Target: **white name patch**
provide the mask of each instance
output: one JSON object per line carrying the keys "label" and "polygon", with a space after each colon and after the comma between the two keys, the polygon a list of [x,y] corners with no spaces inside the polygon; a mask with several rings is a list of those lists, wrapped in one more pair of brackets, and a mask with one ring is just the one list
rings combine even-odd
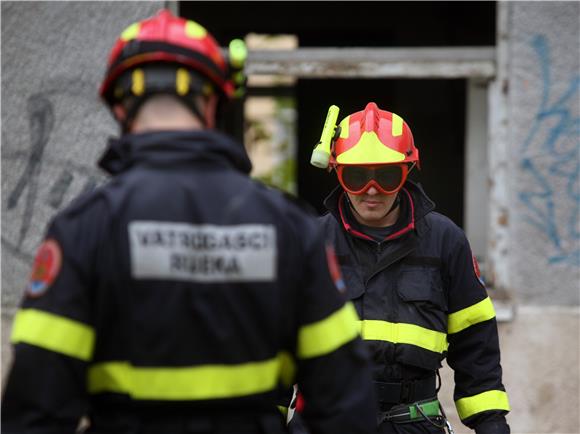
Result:
{"label": "white name patch", "polygon": [[222,226],[206,224],[198,225],[181,223],[150,221],[133,221],[129,225],[132,276],[136,278],[163,279],[202,282],[225,282],[272,281],[277,277],[276,264],[277,255],[276,232],[273,225],[248,224],[229,226]]}

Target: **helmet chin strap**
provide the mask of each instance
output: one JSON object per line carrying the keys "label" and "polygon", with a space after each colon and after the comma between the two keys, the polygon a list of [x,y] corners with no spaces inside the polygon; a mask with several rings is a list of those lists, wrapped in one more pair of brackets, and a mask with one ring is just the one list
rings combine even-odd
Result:
{"label": "helmet chin strap", "polygon": [[[390,208],[381,218],[381,219],[386,217],[398,208],[400,203],[400,196],[398,192]],[[351,209],[358,215],[362,218],[360,214],[356,209],[350,200],[349,196],[347,195],[346,194],[346,199]]]}

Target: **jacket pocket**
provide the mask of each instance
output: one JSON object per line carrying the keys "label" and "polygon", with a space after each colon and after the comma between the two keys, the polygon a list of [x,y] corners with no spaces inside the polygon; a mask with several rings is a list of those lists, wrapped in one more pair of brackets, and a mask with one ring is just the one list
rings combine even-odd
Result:
{"label": "jacket pocket", "polygon": [[397,309],[397,321],[400,323],[409,324],[405,341],[408,345],[399,345],[396,351],[395,358],[398,362],[411,365],[430,370],[439,369],[441,360],[445,357],[447,347],[446,343],[447,329],[447,298],[444,290],[439,268],[422,266],[401,267],[398,277],[396,292],[399,299]]}
{"label": "jacket pocket", "polygon": [[407,303],[415,303],[418,305],[431,305],[432,309],[439,310],[446,313],[448,308],[447,298],[443,289],[443,285],[440,273],[438,268],[430,267],[403,267],[400,271],[397,284],[397,293],[402,300]]}
{"label": "jacket pocket", "polygon": [[447,316],[448,304],[439,269],[434,267],[402,267],[399,273],[396,290],[399,298],[397,317],[398,321],[419,326],[427,330],[428,335],[430,330],[447,334]]}

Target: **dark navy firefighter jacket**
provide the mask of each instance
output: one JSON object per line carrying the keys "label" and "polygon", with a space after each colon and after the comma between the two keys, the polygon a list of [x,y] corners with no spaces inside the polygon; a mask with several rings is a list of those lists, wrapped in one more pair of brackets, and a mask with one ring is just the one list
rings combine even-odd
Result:
{"label": "dark navy firefighter jacket", "polygon": [[248,177],[251,165],[243,147],[217,132],[163,132],[129,135],[111,143],[100,165],[114,175],[108,184],[79,199],[54,218],[38,254],[28,289],[14,322],[12,339],[15,351],[2,402],[2,433],[73,434],[82,415],[88,415],[91,433],[277,433],[287,431],[275,403],[279,392],[297,381],[307,401],[305,416],[313,433],[369,433],[375,429],[375,411],[367,349],[357,333],[355,308],[340,295],[329,273],[324,237],[315,219],[278,192],[263,186]]}
{"label": "dark navy firefighter jacket", "polygon": [[400,193],[401,216],[384,240],[376,241],[355,219],[342,189],[336,188],[324,202],[330,212],[321,217],[327,238],[334,245],[348,295],[353,302],[361,319],[360,329],[372,352],[374,361],[374,377],[380,407],[383,411],[399,403],[408,403],[436,396],[435,375],[445,357],[455,372],[455,404],[462,422],[481,433],[500,433],[509,432],[504,415],[510,408],[503,384],[497,328],[493,305],[478,274],[478,270],[465,234],[449,219],[433,210],[434,204],[417,184],[408,180]]}

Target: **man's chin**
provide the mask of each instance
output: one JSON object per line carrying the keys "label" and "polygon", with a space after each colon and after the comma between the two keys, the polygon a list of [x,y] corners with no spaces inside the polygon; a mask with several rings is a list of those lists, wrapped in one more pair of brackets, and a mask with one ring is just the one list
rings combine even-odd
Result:
{"label": "man's chin", "polygon": [[361,214],[361,217],[367,222],[371,225],[374,223],[378,223],[384,216],[386,212],[382,212],[382,209],[381,211],[365,212]]}
{"label": "man's chin", "polygon": [[375,206],[373,206],[363,205],[363,212],[370,218],[375,218],[384,216],[385,212],[387,211],[385,206],[381,204],[379,206],[379,204]]}

